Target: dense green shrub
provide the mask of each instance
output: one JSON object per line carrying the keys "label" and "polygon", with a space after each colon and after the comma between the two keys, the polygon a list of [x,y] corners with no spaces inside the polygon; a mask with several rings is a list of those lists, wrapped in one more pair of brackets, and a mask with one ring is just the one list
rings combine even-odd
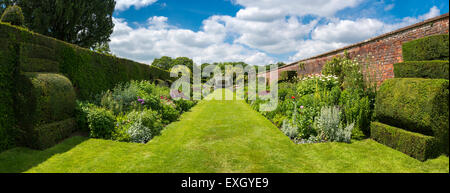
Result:
{"label": "dense green shrub", "polygon": [[449,34],[444,34],[442,35],[438,35],[430,36],[411,41],[404,43],[402,47],[403,53],[403,61],[416,61],[439,60],[449,60]]}
{"label": "dense green shrub", "polygon": [[375,108],[376,117],[380,122],[408,130],[414,132],[435,136],[439,141],[444,152],[448,154],[449,142],[449,120],[448,122],[449,114],[448,104],[449,96],[449,81],[442,79],[399,78],[386,80],[381,86],[377,94]]}
{"label": "dense green shrub", "polygon": [[298,74],[297,75],[297,71],[284,71],[280,73],[279,81],[292,81],[297,78]]}
{"label": "dense green shrub", "polygon": [[161,122],[161,118],[156,111],[149,110],[139,111],[133,111],[127,114],[127,118],[131,123],[127,131],[127,132],[130,137],[130,142],[142,143],[146,143],[150,140],[155,136],[159,135],[163,127]]}
{"label": "dense green shrub", "polygon": [[370,105],[369,96],[361,97],[361,93],[356,90],[347,89],[342,92],[339,103],[342,108],[343,115],[342,117],[344,122],[348,124],[355,123],[355,126],[353,132],[353,138],[358,139],[364,138],[364,136],[370,136],[370,124],[372,116],[372,110]]}
{"label": "dense green shrub", "polygon": [[3,13],[0,20],[2,22],[10,23],[13,25],[19,26],[23,26],[24,24],[24,16],[22,10],[19,6],[15,5],[8,7]]}
{"label": "dense green shrub", "polygon": [[167,105],[163,105],[161,110],[160,111],[163,121],[164,124],[169,124],[171,122],[177,121],[180,115],[180,112],[175,109],[174,105],[173,105],[165,104]]}
{"label": "dense green shrub", "polygon": [[420,78],[443,79],[449,79],[449,61],[442,61],[437,60],[433,61],[411,61],[394,64],[394,73],[396,78]]}
{"label": "dense green shrub", "polygon": [[32,133],[36,136],[36,141],[35,146],[31,146],[34,148],[40,149],[44,149],[49,148],[60,142],[64,139],[70,136],[76,129],[76,121],[72,118],[71,118],[61,121],[54,122],[49,124],[42,125],[35,128],[36,131]]}
{"label": "dense green shrub", "polygon": [[87,116],[87,120],[90,131],[90,137],[96,138],[111,139],[113,135],[115,126],[115,118],[112,112],[107,110],[103,108],[93,107],[94,108],[89,108],[89,111]]}
{"label": "dense green shrub", "polygon": [[189,100],[181,99],[179,100],[174,101],[177,110],[182,113],[185,112],[189,111],[196,103],[197,102]]}
{"label": "dense green shrub", "polygon": [[377,122],[371,122],[371,138],[378,142],[388,146],[404,153],[419,160],[424,161],[429,158],[433,158],[439,155],[440,153],[439,149],[436,145],[436,140],[432,137],[416,133],[411,132],[384,124]]}

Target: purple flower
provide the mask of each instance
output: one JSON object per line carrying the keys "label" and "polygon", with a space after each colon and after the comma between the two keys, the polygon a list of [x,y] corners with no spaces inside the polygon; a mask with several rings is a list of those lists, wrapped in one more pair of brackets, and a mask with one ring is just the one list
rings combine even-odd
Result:
{"label": "purple flower", "polygon": [[144,101],[144,99],[138,99],[139,102],[143,103]]}

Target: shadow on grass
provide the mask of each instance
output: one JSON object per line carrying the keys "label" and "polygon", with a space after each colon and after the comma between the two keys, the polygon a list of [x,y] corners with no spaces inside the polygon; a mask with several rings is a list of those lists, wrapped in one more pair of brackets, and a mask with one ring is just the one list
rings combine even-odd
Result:
{"label": "shadow on grass", "polygon": [[24,172],[36,166],[45,161],[51,157],[57,154],[61,154],[70,150],[88,139],[87,137],[75,136],[70,138],[69,138],[58,144],[52,147],[45,150],[35,150],[23,147],[19,147],[4,151],[0,153],[0,173],[19,173]]}

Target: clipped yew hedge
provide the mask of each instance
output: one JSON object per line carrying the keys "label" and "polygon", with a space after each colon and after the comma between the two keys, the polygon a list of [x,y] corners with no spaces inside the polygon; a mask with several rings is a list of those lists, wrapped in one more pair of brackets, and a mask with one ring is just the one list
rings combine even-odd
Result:
{"label": "clipped yew hedge", "polygon": [[24,72],[50,72],[62,74],[70,79],[76,89],[77,97],[82,100],[91,99],[101,92],[112,88],[119,83],[134,80],[153,80],[160,79],[166,81],[172,80],[169,72],[152,66],[113,56],[98,53],[49,37],[34,33],[22,28],[3,23],[0,23],[0,38],[12,39],[19,52],[13,53],[6,57],[13,57],[13,55],[19,55],[18,61],[19,69]]}
{"label": "clipped yew hedge", "polygon": [[[35,148],[42,148],[47,147],[54,142],[63,139],[58,137],[69,136],[73,130],[74,125],[66,124],[68,128],[61,128],[57,135],[53,134],[52,127],[46,126],[46,125],[65,120],[70,119],[74,117],[74,112],[76,97],[73,86],[69,79],[62,75],[50,73],[25,73],[19,76],[19,83],[17,83],[17,93],[16,104],[17,110],[16,115],[21,118],[18,122],[20,133],[24,134],[17,137],[20,144]],[[42,136],[47,136],[44,138],[50,140],[42,140]],[[65,133],[61,131],[65,131],[70,133]],[[47,137],[49,136],[53,136],[55,138]]]}
{"label": "clipped yew hedge", "polygon": [[444,79],[401,78],[387,79],[380,87],[376,97],[375,108],[376,117],[380,122],[410,131],[432,136],[436,138],[442,151],[448,154],[449,138],[449,120],[448,122],[449,114],[448,102],[449,98],[449,81]]}
{"label": "clipped yew hedge", "polygon": [[434,35],[407,42],[402,45],[403,57],[403,61],[416,61],[439,60],[449,60],[449,34],[443,34],[441,35]]}
{"label": "clipped yew hedge", "polygon": [[433,60],[435,61],[411,61],[394,64],[394,73],[396,78],[420,78],[443,79],[449,79],[449,61]]}
{"label": "clipped yew hedge", "polygon": [[14,102],[15,84],[16,84],[15,77],[16,72],[17,74],[18,69],[16,65],[17,57],[11,57],[17,51],[13,44],[10,44],[8,39],[2,38],[0,34],[0,37],[0,99],[0,152],[7,149],[12,148],[15,144],[15,131],[16,119],[14,111]]}
{"label": "clipped yew hedge", "polygon": [[440,154],[437,147],[436,141],[433,137],[424,135],[417,133],[411,132],[398,128],[381,123],[377,122],[372,122],[370,126],[371,132],[371,138],[378,142],[404,153],[419,160],[424,161],[429,158],[433,158],[439,156]]}

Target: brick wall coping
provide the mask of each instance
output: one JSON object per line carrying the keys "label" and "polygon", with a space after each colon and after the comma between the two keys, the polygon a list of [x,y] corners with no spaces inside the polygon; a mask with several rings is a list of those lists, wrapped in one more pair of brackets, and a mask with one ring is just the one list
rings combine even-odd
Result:
{"label": "brick wall coping", "polygon": [[345,47],[330,51],[315,56],[300,60],[299,61],[288,64],[279,68],[277,68],[277,70],[296,65],[301,62],[322,57],[340,52],[351,48],[360,46],[365,44],[371,42],[399,33],[410,29],[440,20],[449,18],[449,13],[447,13],[436,17],[428,19],[418,23],[411,25],[392,31],[363,41],[346,46]]}

